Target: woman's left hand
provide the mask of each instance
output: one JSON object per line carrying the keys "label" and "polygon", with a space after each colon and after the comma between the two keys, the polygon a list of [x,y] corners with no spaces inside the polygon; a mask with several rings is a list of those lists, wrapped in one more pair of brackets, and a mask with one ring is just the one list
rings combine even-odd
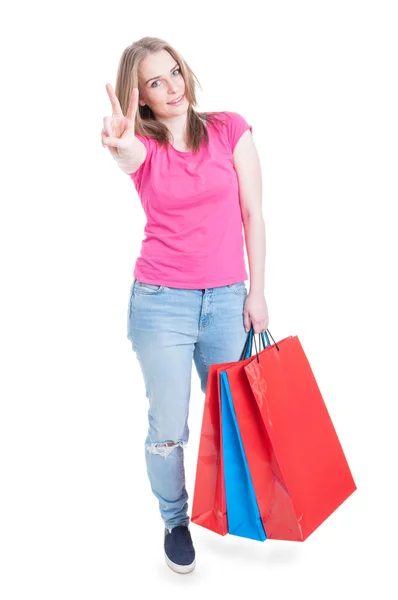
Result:
{"label": "woman's left hand", "polygon": [[244,326],[247,333],[253,324],[253,333],[261,333],[268,329],[269,320],[268,310],[264,294],[265,293],[250,291],[247,296],[244,307]]}

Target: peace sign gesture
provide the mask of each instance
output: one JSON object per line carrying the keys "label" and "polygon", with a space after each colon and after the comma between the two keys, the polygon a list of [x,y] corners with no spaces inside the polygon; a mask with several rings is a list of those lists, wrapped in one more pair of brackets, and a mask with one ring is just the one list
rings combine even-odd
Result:
{"label": "peace sign gesture", "polygon": [[117,160],[127,158],[131,158],[137,148],[135,142],[135,119],[138,106],[139,92],[138,88],[133,88],[129,105],[126,116],[124,116],[118,99],[111,85],[107,83],[106,88],[113,110],[112,116],[108,116],[104,117],[104,125],[101,134],[102,145],[108,148],[113,157]]}

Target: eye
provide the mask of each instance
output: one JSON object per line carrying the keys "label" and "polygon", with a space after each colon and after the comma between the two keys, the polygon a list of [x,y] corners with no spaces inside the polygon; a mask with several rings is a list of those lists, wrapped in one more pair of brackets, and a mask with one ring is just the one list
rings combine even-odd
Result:
{"label": "eye", "polygon": [[[154,86],[154,84],[159,82],[161,80],[155,80],[151,85],[151,87],[160,87],[158,86]],[[177,73],[176,72],[180,73],[180,68],[178,68],[174,70],[173,73]]]}

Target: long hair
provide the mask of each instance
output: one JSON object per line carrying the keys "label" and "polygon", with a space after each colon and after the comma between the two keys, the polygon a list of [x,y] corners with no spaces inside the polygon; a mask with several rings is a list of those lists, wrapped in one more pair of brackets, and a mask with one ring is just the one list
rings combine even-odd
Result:
{"label": "long hair", "polygon": [[[178,64],[185,83],[185,94],[189,103],[187,114],[187,146],[197,154],[203,140],[207,146],[209,139],[205,123],[213,123],[216,127],[218,123],[225,124],[223,120],[218,119],[217,112],[206,113],[193,110],[197,103],[195,91],[196,84],[202,89],[198,79],[180,53],[164,40],[154,37],[143,37],[126,48],[123,52],[119,62],[116,81],[115,92],[120,104],[123,114],[126,116],[133,88],[138,86],[138,72],[140,61],[149,54],[165,49],[171,55]],[[143,106],[139,105],[136,113],[135,124],[135,133],[156,139],[160,145],[165,146],[170,143],[170,132],[166,125],[157,120],[152,110],[147,105]]]}

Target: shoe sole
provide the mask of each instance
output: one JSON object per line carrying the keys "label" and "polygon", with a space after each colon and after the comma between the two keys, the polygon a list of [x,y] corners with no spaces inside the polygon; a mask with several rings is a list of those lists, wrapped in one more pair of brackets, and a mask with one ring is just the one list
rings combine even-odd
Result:
{"label": "shoe sole", "polygon": [[196,564],[196,557],[194,560],[191,564],[187,565],[180,565],[175,563],[170,560],[166,554],[165,553],[165,558],[166,562],[170,569],[180,574],[185,574],[191,572],[195,568]]}

